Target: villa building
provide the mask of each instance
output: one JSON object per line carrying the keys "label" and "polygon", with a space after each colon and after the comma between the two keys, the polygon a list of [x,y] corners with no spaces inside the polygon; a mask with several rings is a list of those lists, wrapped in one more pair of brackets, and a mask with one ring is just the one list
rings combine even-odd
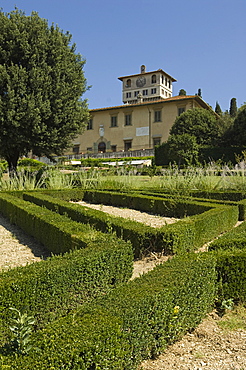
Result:
{"label": "villa building", "polygon": [[73,154],[116,152],[151,149],[167,140],[171,128],[177,116],[178,116],[189,109],[200,108],[211,110],[210,106],[203,101],[201,97],[197,95],[185,96],[172,96],[172,85],[176,80],[161,69],[147,73],[145,66],[141,66],[140,73],[119,78],[122,83],[122,95],[123,105],[111,107],[95,109],[90,109],[90,114],[91,118],[84,133],[78,136],[74,141],[72,150]]}

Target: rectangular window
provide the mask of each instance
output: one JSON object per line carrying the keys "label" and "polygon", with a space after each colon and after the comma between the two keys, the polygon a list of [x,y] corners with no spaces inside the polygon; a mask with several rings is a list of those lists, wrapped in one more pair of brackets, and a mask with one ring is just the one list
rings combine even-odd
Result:
{"label": "rectangular window", "polygon": [[132,121],[131,114],[126,114],[125,117],[125,126],[127,126],[132,125]]}
{"label": "rectangular window", "polygon": [[139,93],[139,91],[135,91],[134,94],[135,97],[137,97]]}
{"label": "rectangular window", "polygon": [[155,137],[157,138],[153,138],[153,145],[154,147],[160,145],[161,143],[161,138],[159,137]]}
{"label": "rectangular window", "polygon": [[117,146],[115,145],[111,145],[111,148],[112,152],[116,152],[117,150]]}
{"label": "rectangular window", "polygon": [[151,90],[151,94],[156,94],[156,88],[152,88]]}
{"label": "rectangular window", "polygon": [[124,151],[130,151],[128,150],[132,148],[132,140],[125,140],[124,143]]}
{"label": "rectangular window", "polygon": [[129,93],[126,93],[126,98],[131,98],[131,92],[127,92]]}
{"label": "rectangular window", "polygon": [[159,110],[157,111],[155,111],[154,114],[154,122],[160,122],[161,120],[161,111]]}
{"label": "rectangular window", "polygon": [[93,121],[94,120],[90,119],[87,125],[87,130],[92,130],[93,128]]}
{"label": "rectangular window", "polygon": [[117,116],[111,116],[111,127],[117,127]]}
{"label": "rectangular window", "polygon": [[178,108],[178,116],[180,116],[184,111],[185,113],[185,109],[183,106],[182,108]]}
{"label": "rectangular window", "polygon": [[146,89],[147,90],[143,90],[143,94],[144,96],[148,95],[148,90]]}
{"label": "rectangular window", "polygon": [[79,154],[79,149],[80,145],[74,145],[73,148],[73,154]]}

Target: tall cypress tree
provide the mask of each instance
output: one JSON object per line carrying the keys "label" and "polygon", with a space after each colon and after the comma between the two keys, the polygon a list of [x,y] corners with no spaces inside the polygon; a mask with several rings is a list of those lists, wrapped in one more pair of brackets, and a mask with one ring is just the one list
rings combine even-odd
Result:
{"label": "tall cypress tree", "polygon": [[232,98],[230,102],[230,109],[229,113],[230,111],[230,116],[232,117],[236,117],[237,113],[237,107],[236,98]]}
{"label": "tall cypress tree", "polygon": [[222,115],[222,111],[220,106],[217,100],[215,108],[215,111],[218,115]]}

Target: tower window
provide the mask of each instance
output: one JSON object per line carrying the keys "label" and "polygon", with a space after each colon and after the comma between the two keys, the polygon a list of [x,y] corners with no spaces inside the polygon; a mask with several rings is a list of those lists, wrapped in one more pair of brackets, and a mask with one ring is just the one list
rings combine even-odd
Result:
{"label": "tower window", "polygon": [[126,82],[126,87],[131,87],[131,79],[128,79]]}
{"label": "tower window", "polygon": [[146,89],[147,90],[143,90],[143,94],[144,96],[148,95],[148,90]]}
{"label": "tower window", "polygon": [[156,83],[156,75],[152,75],[151,83],[152,81],[152,83]]}
{"label": "tower window", "polygon": [[126,98],[131,98],[131,92],[127,93],[126,94]]}
{"label": "tower window", "polygon": [[156,94],[156,88],[152,88],[151,90],[151,94]]}

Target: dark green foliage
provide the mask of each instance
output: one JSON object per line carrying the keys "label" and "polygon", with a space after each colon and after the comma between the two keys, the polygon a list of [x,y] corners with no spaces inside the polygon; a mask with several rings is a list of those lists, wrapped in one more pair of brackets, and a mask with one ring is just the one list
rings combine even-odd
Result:
{"label": "dark green foliage", "polygon": [[217,100],[215,108],[215,112],[219,115],[223,114],[222,113],[221,107],[220,106],[218,102]]}
{"label": "dark green foliage", "polygon": [[[199,149],[198,161],[201,163],[211,163],[211,160],[215,162],[219,161],[223,164],[231,163],[235,165],[237,163],[236,158],[237,155],[240,155],[245,148],[241,146],[240,147],[232,146],[225,147],[203,146],[205,147],[200,146]],[[159,147],[155,147],[155,162],[157,166],[167,166],[172,161],[169,155],[168,148],[168,144],[163,142]]]}
{"label": "dark green foliage", "polygon": [[175,162],[179,165],[177,166],[184,165],[195,164],[199,161],[198,160],[199,147],[196,140],[196,137],[186,133],[182,134],[175,134],[170,135],[167,142],[168,152],[168,158],[169,158],[171,162]]}
{"label": "dark green foliage", "polygon": [[179,96],[186,96],[186,90],[182,89],[180,89],[179,94]]}
{"label": "dark green foliage", "polygon": [[0,21],[1,25],[0,38],[0,155],[7,160],[10,170],[16,170],[18,158],[31,151],[38,156],[44,155],[49,157],[54,154],[60,155],[70,144],[71,140],[80,132],[88,118],[88,110],[86,102],[81,100],[81,96],[87,89],[83,71],[84,61],[80,54],[75,53],[75,44],[71,45],[71,36],[68,32],[64,34],[58,27],[53,25],[49,27],[47,20],[40,18],[35,11],[29,17],[17,9],[10,13],[0,12]]}
{"label": "dark green foliage", "polygon": [[246,303],[246,251],[245,246],[243,250],[236,249],[232,247],[230,250],[225,251],[221,250],[214,252],[215,257],[216,255],[217,262],[216,269],[218,273],[218,305],[220,305],[223,300],[232,299],[236,302]]}
{"label": "dark green foliage", "polygon": [[[133,246],[134,254],[136,258],[151,251],[161,251],[166,254],[181,253],[194,250],[235,225],[238,218],[238,206],[221,207],[221,206],[216,207],[216,203],[200,202],[179,198],[175,199],[171,198],[160,198],[152,196],[108,192],[102,191],[85,191],[85,200],[92,202],[96,202],[100,204],[108,204],[118,206],[123,204],[127,207],[156,214],[160,214],[173,217],[174,216],[182,217],[185,215],[194,215],[171,225],[167,225],[157,229],[142,224],[137,222],[119,217],[115,217],[105,214],[104,212],[85,208],[75,204],[69,204],[61,200],[55,199],[41,193],[24,193],[24,199],[58,212],[67,215],[73,220],[81,222],[88,222],[98,230],[106,232],[110,229],[125,240],[130,240]],[[63,193],[55,192],[56,196]],[[63,200],[66,193],[65,190],[63,194]]]}
{"label": "dark green foliage", "polygon": [[218,129],[217,120],[215,114],[211,111],[206,110],[201,108],[197,108],[195,109],[191,109],[182,114],[181,116],[177,117],[170,131],[170,135],[177,135],[188,134],[196,137],[196,140],[199,145],[212,145],[218,135]]}
{"label": "dark green foliage", "polygon": [[12,357],[6,358],[6,365],[10,364],[14,370],[17,364],[26,370],[36,368],[41,369],[66,367],[72,369],[94,369],[131,370],[135,369],[143,359],[156,356],[171,343],[196,326],[211,308],[214,300],[216,275],[215,268],[215,260],[214,256],[192,255],[179,258],[175,258],[138,279],[120,287],[107,296],[83,307],[73,315],[63,318],[52,324],[36,336],[35,343],[42,350],[38,356],[35,352],[30,353],[28,357],[20,357],[16,360]]}
{"label": "dark green foliage", "polygon": [[[245,249],[246,247],[246,224],[244,221],[242,224],[235,228],[234,228],[223,235],[218,239],[212,242],[209,246],[209,250],[222,249],[230,249],[236,247],[234,248]],[[245,205],[245,200],[244,203]]]}
{"label": "dark green foliage", "polygon": [[232,129],[234,144],[240,146],[246,146],[246,106],[244,109],[240,110],[236,118],[235,119],[234,124]]}
{"label": "dark green foliage", "polygon": [[230,102],[230,108],[229,112],[231,117],[236,117],[237,113],[237,107],[236,98],[232,98]]}
{"label": "dark green foliage", "polygon": [[130,245],[113,239],[107,243],[96,244],[88,249],[74,251],[67,253],[62,256],[54,256],[48,260],[17,268],[1,273],[0,290],[1,326],[5,327],[4,332],[0,335],[6,334],[6,326],[9,316],[8,307],[15,307],[19,309],[25,307],[25,312],[34,315],[37,319],[37,327],[40,328],[57,318],[66,314],[97,295],[104,294],[114,287],[118,284],[126,281],[130,278],[132,271],[132,251]]}

